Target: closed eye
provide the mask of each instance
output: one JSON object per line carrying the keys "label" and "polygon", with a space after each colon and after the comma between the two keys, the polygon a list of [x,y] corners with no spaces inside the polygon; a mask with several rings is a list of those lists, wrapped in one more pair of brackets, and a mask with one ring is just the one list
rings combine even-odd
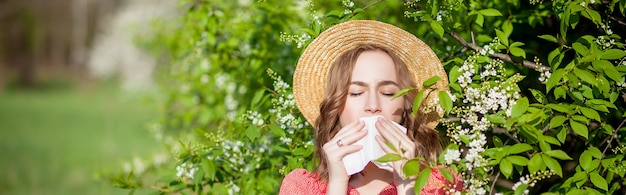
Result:
{"label": "closed eye", "polygon": [[351,92],[349,95],[352,97],[356,97],[364,93],[362,92]]}
{"label": "closed eye", "polygon": [[383,94],[385,96],[390,96],[391,97],[395,95],[395,92],[381,92],[381,94]]}

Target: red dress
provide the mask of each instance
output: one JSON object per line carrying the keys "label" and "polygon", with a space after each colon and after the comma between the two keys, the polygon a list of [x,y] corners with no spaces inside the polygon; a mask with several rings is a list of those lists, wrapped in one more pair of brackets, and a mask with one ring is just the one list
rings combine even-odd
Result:
{"label": "red dress", "polygon": [[[296,169],[291,172],[283,179],[279,194],[282,195],[321,195],[326,194],[327,183],[319,180],[316,175],[304,169]],[[446,194],[448,190],[453,188],[460,192],[463,187],[463,182],[460,180],[459,175],[455,175],[453,183],[446,180],[438,169],[433,169],[426,185],[422,190],[420,194]],[[382,195],[397,195],[397,190],[394,184],[390,184],[383,189],[379,194]],[[351,186],[348,186],[348,195],[359,195],[359,192]]]}

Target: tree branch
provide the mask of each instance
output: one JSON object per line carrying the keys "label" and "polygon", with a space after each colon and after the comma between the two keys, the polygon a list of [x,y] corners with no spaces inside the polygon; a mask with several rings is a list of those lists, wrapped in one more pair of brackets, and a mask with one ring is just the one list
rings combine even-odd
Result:
{"label": "tree branch", "polygon": [[491,186],[490,189],[491,194],[493,194],[496,192],[494,191],[495,185],[497,182],[501,172],[499,170],[497,174],[496,174],[495,178],[492,178],[492,182],[493,181]]}
{"label": "tree branch", "polygon": [[601,156],[602,158],[604,157],[606,152],[611,145],[611,143],[613,140],[617,135],[616,135],[619,130],[624,124],[625,122],[626,124],[626,117],[620,124],[617,128],[615,128],[608,142],[607,143],[607,144],[603,151]]}
{"label": "tree branch", "polygon": [[617,18],[613,16],[609,15],[608,17],[613,20],[619,23],[620,25],[625,26],[626,26],[626,22],[623,21],[618,18]]}
{"label": "tree branch", "polygon": [[[529,68],[537,71],[538,70],[542,69],[549,70],[550,68],[546,66],[536,64],[536,63],[530,61],[524,60],[522,62],[518,62],[514,61],[513,60],[509,55],[502,53],[493,53],[495,54],[490,54],[491,57],[499,59],[508,62],[521,65],[527,68]],[[475,44],[471,43],[469,43],[462,38],[457,34],[453,32],[450,32],[450,35],[461,44],[466,47],[478,52],[479,52],[484,49]]]}

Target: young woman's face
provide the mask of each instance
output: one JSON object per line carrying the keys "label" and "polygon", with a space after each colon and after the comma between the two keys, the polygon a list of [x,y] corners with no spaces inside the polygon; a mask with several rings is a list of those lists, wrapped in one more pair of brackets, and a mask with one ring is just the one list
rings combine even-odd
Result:
{"label": "young woman's face", "polygon": [[392,100],[392,98],[400,89],[394,63],[391,57],[386,53],[380,50],[369,50],[361,53],[358,57],[354,68],[352,74],[346,103],[340,117],[340,122],[342,126],[346,125],[357,120],[361,117],[380,115],[395,122],[400,123],[402,117],[404,97],[400,97]]}

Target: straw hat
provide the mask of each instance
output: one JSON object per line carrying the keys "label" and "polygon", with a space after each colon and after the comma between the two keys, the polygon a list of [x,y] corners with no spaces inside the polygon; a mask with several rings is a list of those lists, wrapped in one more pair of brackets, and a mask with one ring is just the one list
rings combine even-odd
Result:
{"label": "straw hat", "polygon": [[[368,20],[352,20],[334,26],[321,33],[316,39],[312,41],[304,51],[299,60],[294,75],[293,82],[295,102],[309,123],[313,124],[320,113],[320,106],[325,92],[328,72],[334,61],[345,52],[363,44],[373,44],[388,48],[398,56],[407,66],[418,89],[422,87],[424,81],[434,76],[438,76],[442,78],[434,87],[443,90],[447,90],[447,77],[441,63],[429,46],[407,31],[386,23]],[[444,112],[440,110],[428,114],[427,126],[435,128]],[[432,100],[436,97],[437,93],[432,93],[428,101]]]}

